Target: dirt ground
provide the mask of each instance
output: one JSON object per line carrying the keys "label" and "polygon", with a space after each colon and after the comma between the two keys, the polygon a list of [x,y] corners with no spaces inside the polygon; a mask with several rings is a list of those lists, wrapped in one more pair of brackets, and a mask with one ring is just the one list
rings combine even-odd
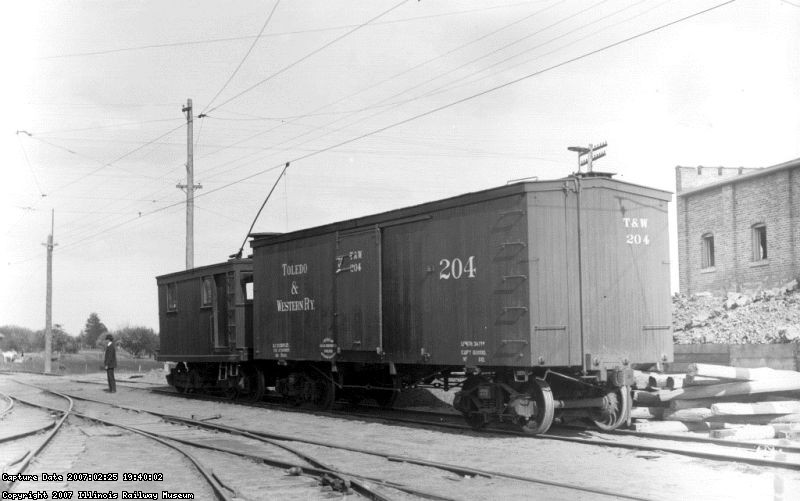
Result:
{"label": "dirt ground", "polygon": [[[664,453],[647,452],[560,442],[546,439],[517,438],[471,432],[430,430],[425,428],[318,416],[313,414],[249,408],[232,403],[199,402],[150,393],[120,382],[117,394],[104,393],[102,385],[82,383],[66,377],[18,375],[0,375],[0,392],[14,392],[13,378],[79,395],[186,416],[223,416],[213,422],[285,434],[299,434],[304,437],[349,445],[354,444],[391,453],[562,482],[657,500],[800,500],[800,472],[704,460]],[[113,447],[88,446],[68,467],[75,471],[121,468],[119,458],[124,456],[127,470],[162,471],[169,476],[171,458],[142,450],[142,438],[115,441]],[[493,480],[494,494],[488,498],[485,491],[474,491],[470,479],[447,474],[453,488],[446,495],[462,499],[600,499],[596,496],[579,494],[554,487],[510,483],[499,479]],[[163,374],[155,370],[130,380],[156,383],[163,382]],[[172,488],[179,489],[186,479],[174,475],[169,480]],[[421,489],[426,487],[425,476],[408,480]],[[81,379],[102,380],[99,376],[89,376]],[[271,499],[266,492],[263,499]]]}

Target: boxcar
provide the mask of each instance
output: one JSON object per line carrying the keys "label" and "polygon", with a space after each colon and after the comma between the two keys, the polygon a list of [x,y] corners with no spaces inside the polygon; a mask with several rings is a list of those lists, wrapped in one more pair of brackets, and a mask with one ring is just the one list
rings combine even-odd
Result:
{"label": "boxcar", "polygon": [[252,364],[243,364],[253,358],[252,297],[252,263],[250,259],[238,259],[157,277],[160,331],[160,343],[159,360],[178,362],[177,366],[168,377],[168,381],[180,391],[188,389],[212,389],[229,394],[253,393],[260,387],[261,396],[264,390],[260,377],[253,369]]}
{"label": "boxcar", "polygon": [[533,433],[546,431],[555,417],[588,412],[601,427],[616,428],[628,417],[633,364],[672,361],[667,215],[670,193],[614,180],[611,176],[594,173],[549,181],[519,183],[408,208],[281,235],[252,234],[254,299],[253,310],[253,358],[265,361],[268,383],[290,398],[326,406],[337,396],[374,399],[387,405],[400,387],[441,378],[448,387],[453,376],[463,374],[454,404],[475,428],[494,420],[511,420]]}

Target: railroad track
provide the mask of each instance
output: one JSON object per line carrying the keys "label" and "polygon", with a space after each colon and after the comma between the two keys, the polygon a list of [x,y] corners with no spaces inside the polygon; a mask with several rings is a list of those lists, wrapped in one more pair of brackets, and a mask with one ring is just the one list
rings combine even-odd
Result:
{"label": "railroad track", "polygon": [[[485,429],[481,434],[509,435],[534,440],[552,440],[657,453],[669,453],[722,462],[731,462],[793,470],[800,470],[800,447],[789,445],[768,445],[757,443],[716,439],[705,437],[650,433],[622,430],[604,432],[592,428],[569,425],[554,425],[548,433],[533,436],[518,431],[509,426],[495,425]],[[352,410],[310,411],[317,414],[348,418],[368,419],[470,432],[459,415],[417,410],[388,410],[361,406],[357,412]],[[159,388],[148,391],[185,398],[218,401],[229,401],[215,396],[192,394],[181,394],[169,389]],[[269,402],[236,402],[241,405],[280,409],[289,412],[310,412],[305,410]]]}
{"label": "railroad track", "polygon": [[[513,492],[528,492],[534,483],[538,489],[549,488],[554,494],[544,494],[549,499],[602,499],[606,498],[644,500],[650,498],[572,485],[548,479],[475,469],[459,465],[436,462],[369,449],[241,428],[108,403],[75,395],[70,395],[83,407],[93,408],[95,413],[111,408],[128,413],[126,425],[156,436],[166,436],[187,446],[209,448],[237,456],[266,462],[270,465],[308,475],[329,478],[328,482],[348,485],[368,499],[398,499],[395,493],[404,494],[404,498],[442,500],[461,499],[452,497],[452,482],[447,476],[470,478],[468,498],[495,498],[497,481],[502,480],[505,488]],[[404,484],[405,478],[429,478],[425,491]],[[207,441],[198,437],[216,434],[215,441],[220,442],[219,434],[224,434],[225,447],[213,447]],[[294,462],[274,456],[276,448],[295,457]],[[158,422],[151,421],[154,416],[160,418]],[[365,469],[370,471],[369,475],[364,474]],[[305,464],[296,462],[300,458]]]}

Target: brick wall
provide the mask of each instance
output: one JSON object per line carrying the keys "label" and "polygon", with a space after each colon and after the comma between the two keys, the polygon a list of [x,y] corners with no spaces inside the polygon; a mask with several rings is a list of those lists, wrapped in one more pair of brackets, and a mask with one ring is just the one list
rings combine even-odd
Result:
{"label": "brick wall", "polygon": [[721,167],[705,167],[701,166],[695,167],[688,167],[678,166],[676,169],[676,188],[678,193],[710,184],[751,172],[761,170],[760,168],[749,168],[739,167],[735,168]]}
{"label": "brick wall", "polygon": [[[689,294],[706,291],[721,294],[733,291],[748,291],[779,286],[800,276],[799,254],[800,244],[800,161],[764,171],[762,175],[750,176],[715,186],[699,184],[711,177],[698,173],[697,168],[676,167],[679,265],[680,291]],[[760,223],[766,224],[768,260],[752,262],[752,225]],[[701,259],[703,248],[702,236],[707,233],[714,234],[715,267],[703,269]],[[687,185],[708,186],[699,191],[684,194]],[[718,178],[739,176],[730,172],[739,169],[729,169],[719,174]]]}

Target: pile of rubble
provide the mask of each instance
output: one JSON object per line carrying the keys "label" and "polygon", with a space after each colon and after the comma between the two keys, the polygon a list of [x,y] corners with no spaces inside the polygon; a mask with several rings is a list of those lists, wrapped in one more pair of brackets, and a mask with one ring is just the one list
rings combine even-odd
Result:
{"label": "pile of rubble", "polygon": [[674,340],[676,344],[708,343],[755,344],[800,342],[800,290],[796,279],[782,287],[760,291],[755,294],[729,293],[724,299],[707,293],[688,296],[677,294],[673,297],[673,320]]}

